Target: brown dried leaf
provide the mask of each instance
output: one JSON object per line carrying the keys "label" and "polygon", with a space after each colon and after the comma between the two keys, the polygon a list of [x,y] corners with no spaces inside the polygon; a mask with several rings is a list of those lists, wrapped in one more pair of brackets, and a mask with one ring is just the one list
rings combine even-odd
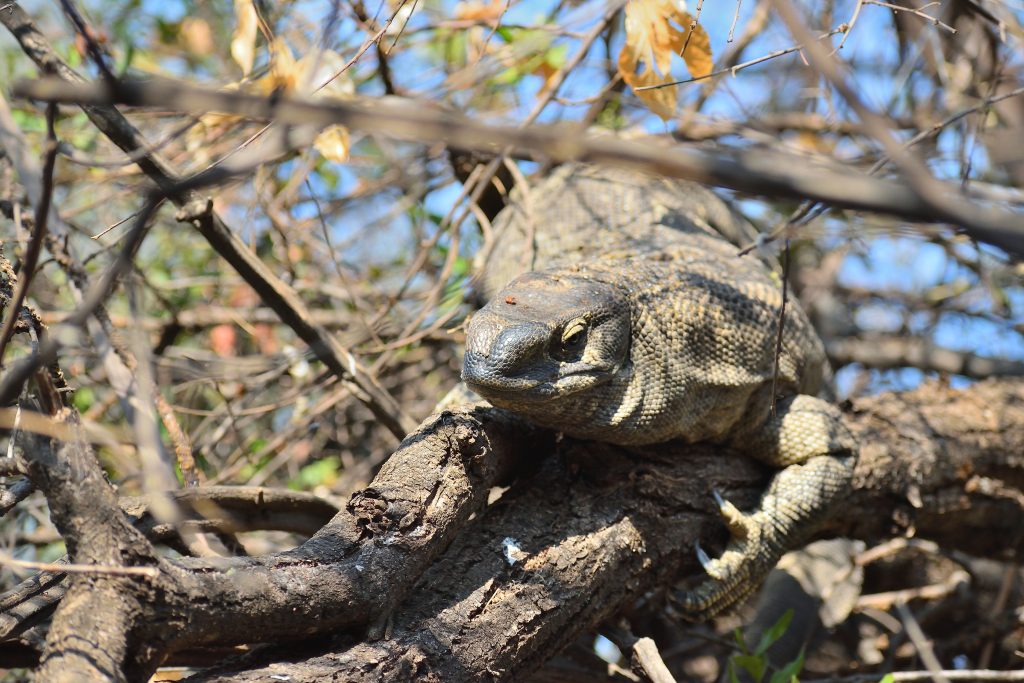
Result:
{"label": "brown dried leaf", "polygon": [[654,113],[666,121],[674,116],[677,98],[675,87],[670,86],[648,90],[636,90],[642,87],[660,85],[671,79],[660,76],[652,69],[645,69],[638,73],[632,73],[627,77],[628,72],[624,70],[622,58],[620,54],[619,70],[624,81],[632,88],[639,99]]}
{"label": "brown dried leaf", "polygon": [[694,21],[681,0],[630,0],[625,9],[626,40],[618,61],[619,72],[624,81],[633,88],[637,96],[656,114],[666,120],[674,114],[676,102],[675,86],[637,91],[637,88],[671,83],[673,79],[670,73],[672,53],[681,54],[689,70],[695,78],[711,72],[712,60],[709,38],[702,27],[696,24],[691,36],[690,26]]}
{"label": "brown dried leaf", "polygon": [[214,40],[212,31],[208,23],[201,18],[187,17],[182,20],[180,32],[181,38],[187,50],[196,55],[206,56],[212,53],[214,49]]}
{"label": "brown dried leaf", "polygon": [[270,59],[270,68],[267,75],[257,80],[255,84],[259,90],[267,94],[277,91],[292,92],[302,81],[304,74],[304,69],[294,57],[291,50],[285,42],[279,38],[275,38],[269,43]]}
{"label": "brown dried leaf", "polygon": [[[683,51],[684,44],[679,45],[677,51],[683,58],[692,77],[699,78],[709,75],[713,68],[713,61],[709,36],[702,26],[695,23],[692,33],[689,37],[689,43],[685,45],[685,51]],[[686,14],[685,18],[690,19],[690,15]]]}
{"label": "brown dried leaf", "polygon": [[[246,83],[234,83],[226,86],[226,90],[243,90],[268,95],[276,92],[343,99],[354,95],[354,84],[351,78],[345,71],[345,61],[336,52],[329,50],[319,50],[308,52],[300,59],[296,60],[291,49],[283,39],[275,38],[267,44],[270,55],[268,72],[260,78]],[[211,137],[222,134],[246,118],[238,115],[212,112],[202,116],[197,124],[190,129],[186,137],[186,144],[193,153],[200,154]],[[337,162],[348,161],[350,146],[350,133],[345,127],[337,125],[323,129],[314,141],[314,146],[326,159]]]}
{"label": "brown dried leaf", "polygon": [[233,59],[241,68],[244,75],[248,75],[252,68],[255,57],[255,52],[258,29],[258,18],[252,0],[235,0],[234,5],[237,22],[230,46],[230,51]]}
{"label": "brown dried leaf", "polygon": [[491,0],[487,2],[474,1],[470,2],[459,2],[456,6],[453,13],[453,18],[457,20],[468,21],[477,21],[485,23],[497,23],[501,17],[505,10],[506,6],[505,0]]}
{"label": "brown dried leaf", "polygon": [[315,149],[329,161],[341,163],[348,160],[350,145],[350,135],[348,129],[341,125],[333,125],[322,131],[317,137],[314,143]]}

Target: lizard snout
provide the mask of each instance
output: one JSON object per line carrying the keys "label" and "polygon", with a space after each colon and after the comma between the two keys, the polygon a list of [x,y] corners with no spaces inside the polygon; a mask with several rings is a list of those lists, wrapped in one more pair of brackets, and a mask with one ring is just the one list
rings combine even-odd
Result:
{"label": "lizard snout", "polygon": [[512,391],[529,389],[550,378],[539,376],[538,371],[545,365],[543,357],[551,332],[547,325],[534,322],[520,322],[510,325],[508,321],[482,310],[471,320],[467,333],[466,350],[463,363],[462,378],[471,387],[486,390]]}

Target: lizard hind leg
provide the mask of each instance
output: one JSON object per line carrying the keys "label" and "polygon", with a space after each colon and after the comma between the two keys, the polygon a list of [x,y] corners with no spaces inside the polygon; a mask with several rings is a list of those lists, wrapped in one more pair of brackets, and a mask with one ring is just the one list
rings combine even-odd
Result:
{"label": "lizard hind leg", "polygon": [[808,395],[798,395],[779,402],[775,412],[757,428],[735,436],[731,445],[756,458],[782,469],[775,474],[755,511],[744,514],[714,491],[719,512],[729,529],[732,538],[721,556],[712,560],[698,547],[698,557],[710,578],[682,596],[682,606],[688,618],[703,620],[737,603],[756,589],[785,552],[804,541],[828,515],[832,507],[847,491],[857,456],[857,442],[843,422],[840,411],[832,404]]}

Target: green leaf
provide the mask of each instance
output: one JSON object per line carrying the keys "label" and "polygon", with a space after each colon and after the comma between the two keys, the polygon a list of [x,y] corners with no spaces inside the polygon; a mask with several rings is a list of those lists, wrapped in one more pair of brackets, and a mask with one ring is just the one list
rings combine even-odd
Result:
{"label": "green leaf", "polygon": [[13,109],[11,113],[12,117],[19,128],[24,132],[46,132],[46,127],[45,120],[40,114],[21,109]]}
{"label": "green leaf", "polygon": [[746,654],[749,653],[747,646],[741,631],[738,627],[733,630],[733,636],[738,648],[741,652]]}
{"label": "green leaf", "polygon": [[785,632],[788,628],[793,618],[793,609],[788,609],[769,630],[763,633],[758,644],[754,650],[754,654],[759,656],[764,654]]}
{"label": "green leaf", "polygon": [[86,412],[96,401],[96,397],[94,391],[88,387],[81,387],[76,390],[73,395],[72,402],[75,408],[81,413]]}
{"label": "green leaf", "polygon": [[524,72],[517,67],[513,66],[501,72],[490,80],[497,85],[511,85],[517,82],[523,78]]}
{"label": "green leaf", "polygon": [[762,657],[751,655],[733,655],[730,659],[730,664],[735,663],[735,665],[740,667],[747,672],[756,683],[760,683],[763,678],[766,668],[766,660]]}
{"label": "green leaf", "polygon": [[472,261],[466,257],[458,256],[453,265],[452,276],[456,279],[462,278],[469,274],[472,268]]}
{"label": "green leaf", "polygon": [[334,455],[309,464],[301,468],[295,483],[304,491],[320,485],[329,485],[337,481],[341,461]]}
{"label": "green leaf", "polygon": [[123,46],[121,52],[121,56],[115,69],[120,77],[126,77],[136,54],[135,41],[127,41]]}
{"label": "green leaf", "polygon": [[557,69],[562,67],[566,64],[568,56],[568,45],[564,44],[559,44],[552,47],[545,53],[544,58],[546,64],[553,68]]}
{"label": "green leaf", "polygon": [[893,674],[889,673],[890,674],[886,674],[881,680],[880,683],[894,683],[895,680]]}
{"label": "green leaf", "polygon": [[805,652],[803,647],[796,658],[781,669],[775,672],[770,679],[770,683],[792,683],[798,681],[797,677],[802,669],[805,659]]}
{"label": "green leaf", "polygon": [[156,36],[159,41],[164,44],[171,45],[175,44],[181,32],[181,22],[172,22],[158,18],[155,23],[156,31]]}
{"label": "green leaf", "polygon": [[500,26],[495,29],[495,33],[506,43],[511,43],[515,39],[515,35],[513,29],[505,26]]}

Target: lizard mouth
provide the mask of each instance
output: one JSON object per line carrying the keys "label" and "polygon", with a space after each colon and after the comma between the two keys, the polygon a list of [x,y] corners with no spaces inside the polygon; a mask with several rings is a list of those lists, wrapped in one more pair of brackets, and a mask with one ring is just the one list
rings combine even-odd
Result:
{"label": "lizard mouth", "polygon": [[470,372],[463,372],[463,379],[469,388],[489,400],[499,403],[543,403],[571,395],[609,380],[614,371],[589,364],[577,363],[572,366],[561,368],[553,378],[515,377],[491,376],[485,377],[475,376]]}

